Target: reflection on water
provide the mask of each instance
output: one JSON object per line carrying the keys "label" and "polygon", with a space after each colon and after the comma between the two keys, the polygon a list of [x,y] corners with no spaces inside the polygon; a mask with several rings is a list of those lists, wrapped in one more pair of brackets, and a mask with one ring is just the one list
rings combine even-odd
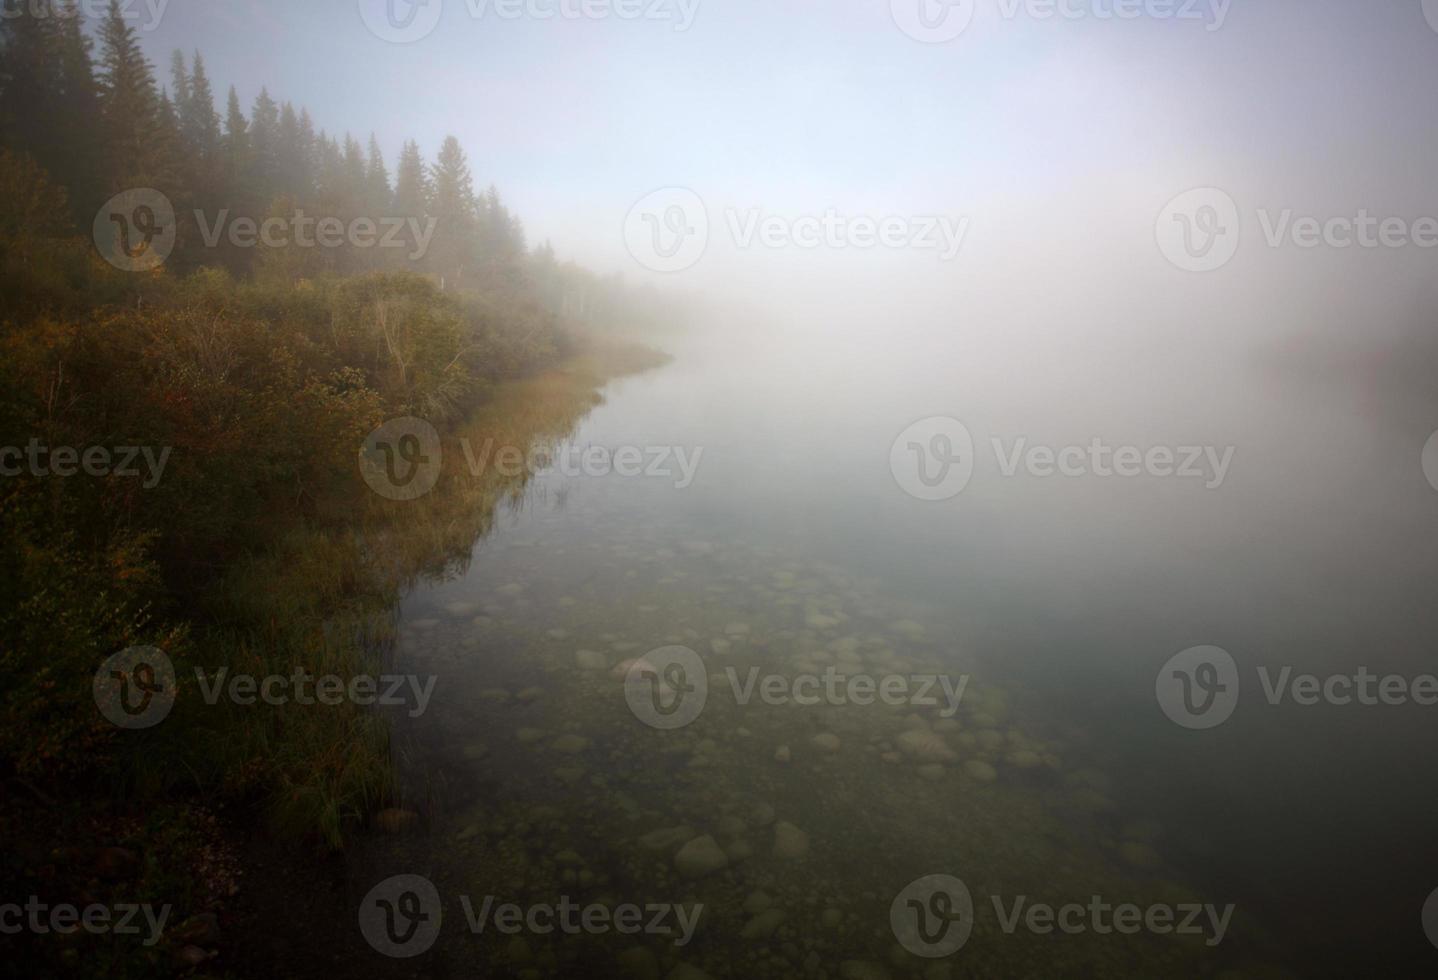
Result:
{"label": "reflection on water", "polygon": [[[691,487],[664,476],[549,472],[499,518],[460,577],[417,587],[403,603],[398,664],[439,681],[427,713],[396,720],[404,776],[429,832],[385,844],[375,869],[425,873],[443,897],[447,921],[434,955],[455,966],[481,960],[494,975],[743,976],[1275,976],[1336,970],[1335,909],[1370,961],[1400,954],[1380,945],[1417,924],[1425,868],[1383,857],[1400,846],[1417,857],[1427,782],[1392,748],[1433,729],[1426,716],[1396,710],[1378,719],[1262,706],[1254,689],[1231,723],[1206,733],[1173,726],[1154,703],[1155,672],[1180,649],[1209,642],[1231,648],[1242,672],[1263,664],[1341,665],[1363,614],[1330,609],[1339,583],[1396,637],[1424,628],[1408,597],[1431,552],[1405,550],[1405,575],[1366,577],[1332,562],[1337,541],[1290,527],[1358,480],[1286,492],[1282,476],[1315,447],[1293,440],[1286,413],[1231,398],[1218,405],[1175,397],[1131,432],[1106,419],[1066,420],[1073,431],[1153,443],[1156,435],[1237,446],[1228,497],[1190,484],[1000,481],[982,465],[956,505],[935,507],[905,496],[887,467],[893,437],[925,414],[960,413],[982,434],[1025,432],[1022,393],[1000,394],[972,368],[950,387],[886,388],[858,403],[844,399],[845,380],[775,340],[762,356],[704,341],[660,371],[619,382],[572,437],[572,446],[703,449]],[[534,928],[563,920],[560,905],[649,908],[654,928]],[[1365,839],[1363,792],[1416,816],[1387,823],[1400,844]],[[550,910],[511,934],[492,917],[505,904]],[[943,947],[947,921],[970,931],[959,952]],[[921,882],[936,874],[960,880],[967,894]],[[875,353],[873,381],[903,373]],[[1407,653],[1401,641],[1368,663]]]}

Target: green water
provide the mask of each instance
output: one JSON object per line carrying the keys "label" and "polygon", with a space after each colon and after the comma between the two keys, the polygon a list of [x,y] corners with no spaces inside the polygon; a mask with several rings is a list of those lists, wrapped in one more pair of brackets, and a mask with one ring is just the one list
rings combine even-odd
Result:
{"label": "green water", "polygon": [[[356,865],[357,890],[401,872],[425,876],[442,898],[443,927],[417,967],[434,975],[593,976],[728,977],[1297,976],[1344,973],[1354,963],[1400,963],[1423,949],[1419,908],[1438,875],[1424,829],[1434,765],[1401,749],[1432,733],[1431,711],[1308,711],[1245,701],[1231,723],[1207,733],[1182,730],[1154,704],[1155,673],[1169,657],[1192,644],[1219,643],[1249,664],[1419,663],[1422,545],[1402,553],[1404,568],[1361,567],[1383,541],[1389,563],[1406,516],[1373,508],[1351,534],[1315,523],[1352,482],[1292,489],[1294,468],[1316,447],[1293,437],[1285,395],[1254,422],[1251,404],[1169,400],[1142,425],[1239,445],[1227,496],[1189,485],[1007,482],[982,469],[958,500],[933,506],[902,493],[889,469],[889,443],[913,419],[946,411],[990,432],[1023,431],[1025,403],[977,370],[941,366],[911,389],[885,380],[906,366],[876,353],[862,401],[832,362],[805,356],[804,345],[758,334],[743,342],[681,341],[672,366],[615,384],[570,439],[574,445],[703,447],[692,485],[661,477],[543,475],[451,576],[421,584],[403,602],[395,668],[435,679],[434,698],[417,718],[395,713],[397,756],[420,832],[372,842]],[[477,912],[486,898],[519,906],[682,906],[697,924],[687,939],[661,926],[627,935],[611,927],[552,932],[471,928],[461,897]],[[919,956],[896,930],[890,908],[911,884],[933,874],[960,879],[973,901],[968,941],[947,956]],[[752,671],[784,691],[795,677],[896,679],[930,684],[931,702],[782,704],[740,697]],[[694,652],[702,674],[657,674],[684,688],[707,687],[700,715],[673,729],[646,723],[647,680],[629,673],[633,660],[675,645]],[[1112,905],[1157,917],[1132,930],[1112,929]],[[1067,930],[1026,914],[1035,905],[1069,908]],[[1132,439],[1115,415],[1088,424]],[[953,709],[941,682],[964,686]]]}

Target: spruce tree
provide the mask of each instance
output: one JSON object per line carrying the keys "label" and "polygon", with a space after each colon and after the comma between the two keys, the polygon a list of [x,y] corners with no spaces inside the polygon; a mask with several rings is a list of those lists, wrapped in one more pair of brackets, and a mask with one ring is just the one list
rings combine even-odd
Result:
{"label": "spruce tree", "polygon": [[137,187],[169,185],[176,146],[167,142],[168,133],[162,133],[161,108],[151,67],[141,50],[134,29],[123,16],[118,0],[111,1],[100,29],[101,50],[100,71],[110,189],[114,191]]}

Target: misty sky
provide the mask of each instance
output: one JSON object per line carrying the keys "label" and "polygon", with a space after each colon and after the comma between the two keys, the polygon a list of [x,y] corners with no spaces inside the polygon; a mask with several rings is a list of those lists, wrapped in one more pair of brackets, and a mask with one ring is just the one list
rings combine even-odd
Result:
{"label": "misty sky", "polygon": [[[332,132],[378,133],[391,166],[402,139],[416,138],[430,157],[447,132],[463,140],[480,187],[493,181],[526,223],[532,241],[552,237],[562,256],[641,279],[650,277],[624,250],[621,226],[630,205],[655,188],[677,185],[698,190],[711,211],[717,240],[700,266],[668,280],[690,286],[742,283],[755,290],[812,279],[817,288],[903,282],[914,296],[932,288],[936,309],[963,295],[977,308],[1021,314],[1036,293],[1079,310],[1096,294],[1108,300],[1094,318],[1130,321],[1145,314],[1125,307],[1161,290],[1176,317],[1201,311],[1217,330],[1246,330],[1261,296],[1285,292],[1289,317],[1351,317],[1381,309],[1394,321],[1412,304],[1414,272],[1432,269],[1435,251],[1259,254],[1251,249],[1217,277],[1176,276],[1153,248],[1153,220],[1168,199],[1192,186],[1219,186],[1240,201],[1246,238],[1259,237],[1251,209],[1262,207],[1323,215],[1366,209],[1410,217],[1438,213],[1431,94],[1438,85],[1438,33],[1428,26],[1420,0],[1238,0],[1216,15],[1208,0],[1195,5],[1197,19],[1032,18],[1000,16],[1001,0],[981,0],[970,28],[948,44],[921,44],[898,30],[887,0],[840,3],[700,0],[688,30],[675,30],[681,12],[657,21],[472,18],[462,0],[447,0],[438,29],[416,44],[388,44],[367,31],[356,0],[172,1],[158,28],[143,35],[148,52],[162,70],[175,46],[202,50],[220,96],[234,82],[247,108],[263,81],[276,97],[305,105]],[[720,228],[724,208],[757,208],[782,214],[949,214],[972,220],[963,253],[951,263],[929,254],[735,251]],[[1110,10],[1113,0],[1090,0],[1080,10]],[[1026,274],[1025,289],[1013,290],[1014,272]]]}

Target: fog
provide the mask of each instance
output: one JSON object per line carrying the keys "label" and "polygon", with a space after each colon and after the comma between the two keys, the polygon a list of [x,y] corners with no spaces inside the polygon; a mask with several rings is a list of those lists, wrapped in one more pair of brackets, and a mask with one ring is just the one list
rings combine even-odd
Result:
{"label": "fog", "polygon": [[[227,89],[255,121],[263,90],[336,139],[374,140],[385,166],[379,199],[401,209],[397,164],[412,139],[433,176],[449,136],[463,146],[474,191],[420,202],[440,227],[433,254],[402,268],[345,255],[315,268],[206,250],[180,232],[180,261],[106,294],[96,336],[134,338],[166,413],[241,412],[167,387],[207,373],[306,412],[287,431],[262,508],[301,511],[304,530],[270,543],[269,513],[249,515],[235,541],[210,530],[208,486],[167,507],[206,528],[164,543],[160,595],[200,621],[254,615],[267,591],[298,597],[234,644],[323,660],[347,630],[382,651],[385,666],[437,675],[433,714],[396,714],[381,757],[393,784],[323,808],[325,856],[259,861],[264,899],[242,896],[234,974],[458,976],[481,961],[499,975],[661,977],[1215,976],[1432,975],[1438,943],[1434,655],[1438,529],[1438,2],[1411,0],[172,0],[131,7],[138,41],[164,87],[172,51],[201,52],[223,122]],[[739,664],[758,670],[962,674],[975,690],[959,714],[720,704],[683,732],[646,717],[631,693],[644,678],[656,713]],[[643,938],[465,935],[452,894],[484,886],[516,902],[649,897],[716,910],[689,947]],[[1000,896],[1233,905],[1233,931],[1199,940],[1003,928]],[[498,434],[520,445],[681,451],[682,481],[550,469],[500,486],[454,446]],[[374,574],[383,628],[330,619],[289,649],[270,635],[300,605],[350,610],[319,584]],[[372,494],[355,507],[292,460],[324,456],[319,433],[367,432],[359,469]],[[396,940],[393,919],[422,888],[374,894],[404,873],[445,894],[447,924],[433,953]],[[916,937],[899,919],[952,911],[930,876],[966,880],[964,949]],[[231,344],[112,327],[157,309],[178,324],[242,322]],[[377,487],[367,458],[436,466],[424,501]],[[221,602],[173,584],[218,566],[275,576],[273,590],[226,578]],[[190,207],[232,208],[253,189],[237,179],[228,191],[171,192],[182,229]],[[296,390],[233,380],[269,346]],[[206,432],[174,453],[178,473],[240,441]],[[398,421],[433,436],[418,456],[376,437]],[[1396,678],[1405,696],[1344,697],[1367,676]],[[636,344],[663,353],[632,370],[595,366]],[[52,342],[43,329],[15,362],[40,365]],[[411,352],[392,323],[422,306]],[[267,487],[248,469],[222,501]],[[318,895],[293,923],[276,911]],[[49,391],[37,368],[17,390]]]}

